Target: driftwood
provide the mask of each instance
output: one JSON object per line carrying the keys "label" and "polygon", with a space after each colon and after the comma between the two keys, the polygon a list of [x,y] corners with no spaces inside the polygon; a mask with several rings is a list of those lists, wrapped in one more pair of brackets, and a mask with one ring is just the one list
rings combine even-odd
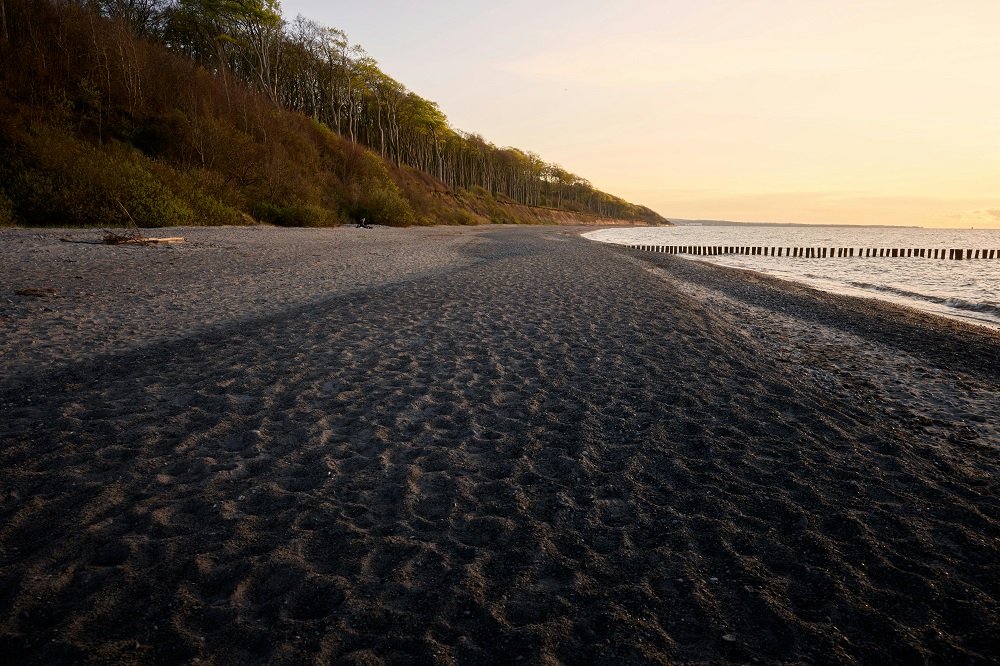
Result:
{"label": "driftwood", "polygon": [[163,238],[145,237],[140,237],[138,238],[133,238],[117,241],[110,244],[153,244],[176,243],[186,242],[184,237],[167,237]]}
{"label": "driftwood", "polygon": [[106,234],[102,240],[81,240],[63,237],[59,239],[62,242],[71,243],[105,245],[106,244],[116,245],[127,244],[136,245],[153,244],[176,243],[186,242],[185,237],[178,237],[156,238],[139,236],[134,237],[116,234]]}
{"label": "driftwood", "polygon": [[116,201],[127,217],[129,221],[128,227],[122,232],[117,232],[104,230],[103,243],[113,245],[120,245],[125,244],[138,245],[172,243],[186,242],[184,237],[176,237],[156,238],[144,236],[140,230],[135,220],[121,201],[116,198]]}
{"label": "driftwood", "polygon": [[105,244],[104,241],[90,240],[80,240],[63,237],[59,239],[62,242],[70,243],[89,244],[96,244],[101,245]]}

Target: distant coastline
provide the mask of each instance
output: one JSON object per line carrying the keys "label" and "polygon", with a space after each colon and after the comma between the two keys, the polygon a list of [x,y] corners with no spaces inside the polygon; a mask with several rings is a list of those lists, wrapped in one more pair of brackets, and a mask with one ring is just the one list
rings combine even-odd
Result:
{"label": "distant coastline", "polygon": [[850,224],[823,223],[819,224],[775,222],[744,222],[725,220],[713,220],[668,218],[668,221],[677,226],[758,226],[781,227],[825,227],[848,228],[881,228],[904,229],[920,229],[925,227],[915,225],[908,225],[904,226],[896,225]]}

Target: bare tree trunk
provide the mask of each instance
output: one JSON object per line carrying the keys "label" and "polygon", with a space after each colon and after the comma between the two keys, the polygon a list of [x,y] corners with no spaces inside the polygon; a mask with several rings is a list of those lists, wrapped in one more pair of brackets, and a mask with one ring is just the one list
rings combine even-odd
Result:
{"label": "bare tree trunk", "polygon": [[119,22],[118,27],[119,31],[118,46],[122,67],[123,82],[127,93],[129,114],[134,115],[141,105],[142,97],[142,86],[141,75],[135,41],[128,33],[125,22]]}
{"label": "bare tree trunk", "polygon": [[0,0],[0,36],[2,36],[3,41],[9,41],[9,37],[6,12],[5,0]]}
{"label": "bare tree trunk", "polygon": [[222,40],[214,40],[214,46],[216,53],[216,58],[218,65],[218,72],[221,76],[227,104],[227,110],[231,111],[232,107],[229,84],[229,68]]}

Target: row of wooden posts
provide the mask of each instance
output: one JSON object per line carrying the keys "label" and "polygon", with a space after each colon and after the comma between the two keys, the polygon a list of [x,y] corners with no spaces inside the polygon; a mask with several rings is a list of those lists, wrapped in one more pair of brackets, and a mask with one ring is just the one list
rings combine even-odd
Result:
{"label": "row of wooden posts", "polygon": [[1000,259],[1000,250],[970,249],[857,248],[795,247],[729,246],[682,246],[644,245],[638,244],[627,246],[633,249],[671,254],[684,254],[709,256],[722,255],[740,255],[803,258],[822,258],[881,257],[902,258],[913,257],[933,259],[965,260],[978,259]]}

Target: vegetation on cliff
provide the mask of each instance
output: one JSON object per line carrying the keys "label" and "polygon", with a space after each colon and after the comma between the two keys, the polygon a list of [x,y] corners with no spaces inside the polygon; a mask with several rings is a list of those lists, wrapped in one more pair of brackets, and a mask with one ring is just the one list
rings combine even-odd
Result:
{"label": "vegetation on cliff", "polygon": [[301,17],[288,24],[275,0],[105,0],[77,3],[42,0],[0,0],[0,181],[0,223],[110,226],[136,220],[145,227],[184,224],[237,224],[255,221],[298,226],[335,224],[362,218],[386,224],[525,222],[547,219],[537,211],[553,208],[598,217],[659,223],[665,220],[649,210],[596,190],[586,181],[521,149],[495,147],[480,137],[454,130],[435,104],[411,92],[389,77],[339,30],[325,28]]}

